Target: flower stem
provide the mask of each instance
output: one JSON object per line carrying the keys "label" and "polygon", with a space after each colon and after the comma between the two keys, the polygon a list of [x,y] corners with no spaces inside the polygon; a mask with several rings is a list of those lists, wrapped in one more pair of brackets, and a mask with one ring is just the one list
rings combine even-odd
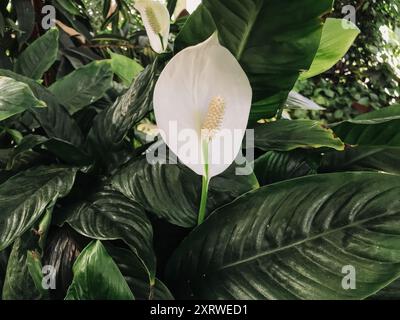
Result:
{"label": "flower stem", "polygon": [[210,182],[208,171],[209,171],[208,158],[208,141],[203,141],[202,146],[203,151],[204,167],[204,174],[202,177],[202,188],[200,206],[198,216],[198,225],[199,225],[204,221],[206,213],[207,202],[208,194],[209,180]]}
{"label": "flower stem", "polygon": [[207,200],[208,196],[208,192],[209,180],[207,176],[203,176],[202,179],[202,189],[200,207],[198,217],[198,225],[199,225],[204,221],[206,212]]}

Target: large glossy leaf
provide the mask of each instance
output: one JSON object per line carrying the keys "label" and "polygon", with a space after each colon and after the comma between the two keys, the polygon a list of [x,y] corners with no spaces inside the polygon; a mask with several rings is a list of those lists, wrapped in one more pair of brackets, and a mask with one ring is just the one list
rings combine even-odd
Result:
{"label": "large glossy leaf", "polygon": [[148,66],[137,78],[131,85],[127,92],[118,98],[114,104],[99,114],[94,120],[93,126],[89,133],[89,147],[93,154],[97,155],[97,159],[106,167],[110,165],[111,160],[117,151],[122,149],[125,137],[134,124],[141,120],[152,108],[152,95],[156,79],[156,62],[152,66]]}
{"label": "large glossy leaf", "polygon": [[[370,296],[397,278],[400,273],[400,223],[400,201],[398,196],[400,189],[400,180],[398,176],[379,173],[341,173],[337,174],[317,175],[287,181],[264,187],[249,193],[216,211],[200,226],[193,231],[176,252],[169,264],[168,271],[169,283],[173,285],[179,298],[236,299],[361,299]],[[348,273],[341,273],[345,266],[353,266],[356,271],[356,289],[345,290],[342,283]]]}
{"label": "large glossy leaf", "polygon": [[129,287],[114,261],[109,255],[100,241],[94,241],[85,248],[79,256],[76,261],[73,268],[74,277],[71,285],[68,290],[65,300],[133,300],[134,297]]}
{"label": "large glossy leaf", "polygon": [[32,249],[37,239],[30,230],[16,240],[12,248],[8,263],[6,276],[3,289],[2,296],[3,300],[34,300],[43,299],[45,296],[42,290],[37,289],[34,281],[31,276],[29,271],[27,258],[28,250]]}
{"label": "large glossy leaf", "polygon": [[400,148],[391,148],[359,147],[354,148],[346,148],[346,150],[341,152],[331,152],[324,154],[319,170],[321,172],[350,171],[378,171],[382,172],[400,174],[400,165],[399,167],[400,152]]}
{"label": "large glossy leaf", "polygon": [[46,105],[43,101],[39,101],[34,95],[29,86],[24,83],[20,82],[8,77],[0,76],[0,121],[4,120],[12,116],[23,112],[31,108],[40,107],[45,107]]}
{"label": "large glossy leaf", "polygon": [[255,146],[260,149],[267,151],[271,150],[278,151],[288,151],[300,148],[318,148],[325,147],[340,150],[344,150],[344,145],[341,140],[335,137],[333,131],[324,127],[322,123],[312,120],[295,120],[291,121],[287,120],[280,120],[260,125],[256,127],[254,132],[255,142]]}
{"label": "large glossy leaf", "polygon": [[[321,16],[331,9],[333,0],[323,0],[319,1],[307,0],[296,1],[288,0],[233,0],[229,1],[219,0],[203,0],[203,6],[197,10],[208,10],[218,30],[220,40],[233,54],[239,61],[249,78],[253,89],[253,97],[254,103],[263,99],[266,106],[274,105],[275,110],[283,104],[298,78],[300,71],[309,69],[319,46],[322,29]],[[183,39],[199,35],[198,42],[202,41],[205,34],[211,33],[213,22],[208,19],[206,13],[196,12],[197,18],[189,19],[183,29]],[[204,32],[193,31],[200,28],[204,28]]]}
{"label": "large glossy leaf", "polygon": [[313,77],[326,71],[333,67],[347,52],[360,32],[359,28],[350,21],[343,19],[328,18],[325,23],[323,29],[320,44],[314,60],[309,70],[301,74],[300,79],[305,79]]}
{"label": "large glossy leaf", "polygon": [[38,99],[42,100],[47,104],[47,108],[36,108],[31,110],[37,120],[50,138],[57,138],[71,143],[76,146],[81,146],[83,143],[83,137],[81,131],[72,117],[67,112],[64,107],[60,105],[56,97],[44,87],[32,79],[19,75],[8,70],[0,69],[0,76],[6,76],[27,84]]}
{"label": "large glossy leaf", "polygon": [[41,79],[44,73],[53,65],[57,58],[58,52],[58,42],[59,34],[58,29],[51,29],[42,36],[36,40],[25,49],[19,56],[15,65],[15,70],[16,72],[33,79],[37,80]]}
{"label": "large glossy leaf", "polygon": [[141,206],[127,198],[118,192],[112,191],[103,191],[97,193],[84,202],[75,207],[72,211],[67,220],[68,224],[81,234],[88,237],[103,240],[122,240],[140,257],[144,264],[148,269],[150,277],[154,279],[155,273],[155,258],[152,247],[153,233],[151,224]]}
{"label": "large glossy leaf", "polygon": [[280,152],[270,151],[267,152],[256,160],[254,166],[254,171],[261,186],[262,185],[266,185],[277,182],[313,174],[316,174],[316,164],[303,152],[296,151],[292,152]]}
{"label": "large glossy leaf", "polygon": [[113,72],[123,81],[124,85],[129,86],[132,82],[138,75],[143,69],[143,68],[139,63],[132,59],[123,55],[118,54],[110,51],[109,53],[111,57],[111,65]]}
{"label": "large glossy leaf", "polygon": [[111,88],[113,75],[110,61],[105,60],[103,61],[95,61],[74,71],[66,76],[58,80],[49,87],[50,91],[57,97],[58,101],[66,107],[70,114],[73,114],[88,105],[102,98],[106,91]]}
{"label": "large glossy leaf", "polygon": [[[142,158],[130,162],[127,166],[121,169],[112,179],[111,184],[113,188],[119,191],[129,198],[139,203],[148,211],[168,221],[173,224],[184,227],[194,227],[197,223],[197,218],[200,201],[201,187],[201,177],[196,174],[186,167],[180,164],[149,164],[146,158]],[[254,175],[244,176],[235,176],[235,166],[231,166],[227,171],[211,180],[207,207],[209,213],[215,209],[231,201],[237,197],[248,191],[258,187],[258,183]]]}
{"label": "large glossy leaf", "polygon": [[75,168],[59,167],[44,167],[44,166],[27,170],[12,177],[0,185],[0,250],[4,249],[31,227],[36,220],[41,216],[45,208],[56,199],[64,196],[68,194],[74,182],[75,175],[77,170]]}
{"label": "large glossy leaf", "polygon": [[400,147],[400,133],[399,129],[400,121],[400,105],[395,105],[359,116],[354,119],[343,122],[333,126],[332,128],[336,134],[338,136],[347,144],[364,146],[385,147]]}
{"label": "large glossy leaf", "polygon": [[141,300],[172,300],[174,299],[168,288],[158,278],[150,282],[147,273],[139,259],[131,251],[117,247],[107,246],[108,251],[116,263],[128,284],[136,299]]}

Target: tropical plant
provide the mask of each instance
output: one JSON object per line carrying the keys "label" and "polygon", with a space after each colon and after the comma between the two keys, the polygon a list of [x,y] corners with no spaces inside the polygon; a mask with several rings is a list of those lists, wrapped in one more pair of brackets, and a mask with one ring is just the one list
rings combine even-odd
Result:
{"label": "tropical plant", "polygon": [[[334,0],[206,0],[190,15],[184,10],[174,16],[167,45],[154,52],[155,38],[149,42],[146,31],[165,30],[156,13],[142,8],[140,14],[135,11],[133,1],[46,1],[14,0],[0,3],[1,50],[0,55],[0,283],[3,299],[64,299],[73,300],[118,299],[339,299],[399,298],[398,281],[400,274],[400,203],[399,198],[400,106],[395,105],[329,126],[315,119],[286,120],[283,116],[286,109],[322,109],[292,91],[298,81],[324,72],[342,58],[359,32],[356,28],[342,30],[342,37],[332,37],[332,26],[338,28],[344,21],[329,17]],[[218,117],[225,112],[251,129],[245,139],[255,144],[238,146],[244,155],[254,153],[254,161],[230,164],[209,181],[207,202],[203,202],[202,177],[181,159],[176,163],[165,162],[163,150],[170,151],[170,141],[158,131],[163,118],[172,116],[159,108],[177,106],[176,117],[184,120],[184,102],[195,96],[215,108]],[[55,5],[58,26],[47,30],[41,29],[42,10],[45,5]],[[207,92],[217,87],[221,94],[243,97],[243,110],[237,105],[229,109],[230,99],[208,97]],[[343,283],[348,265],[356,271],[356,287],[349,290]],[[195,64],[199,48],[203,55],[201,60],[218,70],[212,72]],[[215,76],[201,83],[201,91],[195,84],[201,71]],[[228,66],[231,86],[212,82],[224,80],[223,66]],[[176,1],[167,1],[170,16],[174,14]],[[243,166],[255,168],[244,175],[236,174]],[[210,128],[217,131],[222,121],[217,120]],[[208,61],[214,57],[208,50],[225,59]],[[192,109],[208,113],[206,105]],[[151,18],[143,24],[141,16]],[[250,101],[246,84],[253,95]]]}

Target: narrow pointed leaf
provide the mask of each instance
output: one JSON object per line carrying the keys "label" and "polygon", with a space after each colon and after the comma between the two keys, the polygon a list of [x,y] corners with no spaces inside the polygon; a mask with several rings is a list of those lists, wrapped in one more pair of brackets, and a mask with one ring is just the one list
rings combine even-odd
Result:
{"label": "narrow pointed leaf", "polygon": [[42,36],[36,40],[25,49],[19,56],[15,65],[15,70],[16,72],[32,79],[37,80],[41,79],[44,73],[53,65],[57,58],[58,52],[58,42],[59,34],[58,29],[51,29]]}
{"label": "narrow pointed leaf", "polygon": [[95,102],[103,96],[107,90],[111,88],[113,74],[110,62],[105,60],[103,61],[95,61],[74,71],[63,78],[60,79],[50,86],[49,90],[56,96],[59,102],[65,106],[70,114],[73,114],[90,104]]}
{"label": "narrow pointed leaf", "polygon": [[316,55],[309,70],[301,74],[300,79],[307,79],[315,76],[329,70],[331,68],[342,59],[350,48],[360,32],[359,28],[350,21],[343,19],[328,18],[325,23],[323,29],[320,44]]}
{"label": "narrow pointed leaf", "polygon": [[39,107],[42,108],[47,106],[43,101],[38,100],[34,95],[29,86],[24,83],[15,80],[11,78],[2,76],[0,74],[0,121],[4,120],[12,116],[23,112],[27,110]]}
{"label": "narrow pointed leaf", "polygon": [[105,166],[109,166],[113,159],[114,154],[124,148],[124,140],[129,130],[149,112],[153,109],[152,98],[156,77],[156,62],[152,66],[148,66],[136,79],[131,85],[129,89],[123,95],[118,98],[114,104],[99,114],[94,120],[93,126],[89,133],[89,147],[93,154],[98,155],[97,159]]}
{"label": "narrow pointed leaf", "polygon": [[134,297],[129,287],[114,261],[109,255],[100,241],[94,241],[85,248],[79,256],[76,261],[73,268],[74,278],[66,296],[65,300],[133,300]]}
{"label": "narrow pointed leaf", "polygon": [[139,63],[132,59],[123,55],[118,54],[110,51],[109,53],[111,57],[111,66],[113,71],[122,81],[124,85],[129,86],[132,82],[138,75],[143,69],[143,68]]}

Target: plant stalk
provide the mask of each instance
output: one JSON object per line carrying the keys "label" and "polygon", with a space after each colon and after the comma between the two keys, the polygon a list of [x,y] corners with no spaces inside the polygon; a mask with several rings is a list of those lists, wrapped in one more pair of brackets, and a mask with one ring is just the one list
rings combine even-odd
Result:
{"label": "plant stalk", "polygon": [[208,154],[208,141],[204,141],[202,150],[203,148],[204,169],[204,174],[202,177],[202,188],[200,206],[198,216],[198,225],[200,225],[204,221],[206,214],[207,200],[208,196],[209,180],[210,182],[209,175]]}

